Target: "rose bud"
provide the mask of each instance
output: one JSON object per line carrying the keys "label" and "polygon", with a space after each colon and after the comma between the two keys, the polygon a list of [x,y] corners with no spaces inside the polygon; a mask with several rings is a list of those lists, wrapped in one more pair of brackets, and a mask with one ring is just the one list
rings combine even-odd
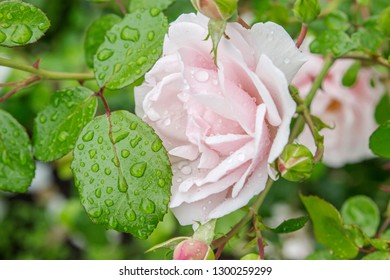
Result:
{"label": "rose bud", "polygon": [[190,238],[179,243],[175,249],[173,255],[173,259],[176,260],[209,260],[214,259],[214,254],[210,247],[205,243],[199,240],[194,239]]}
{"label": "rose bud", "polygon": [[314,161],[313,156],[309,149],[305,146],[297,144],[288,144],[284,149],[281,155],[278,159],[278,169],[280,173],[283,178],[289,181],[298,182],[308,179],[311,175],[313,168]]}
{"label": "rose bud", "polygon": [[191,0],[194,7],[200,12],[211,19],[218,20],[228,20],[236,14],[238,0]]}
{"label": "rose bud", "polygon": [[297,0],[294,5],[293,11],[295,16],[302,22],[307,23],[309,23],[313,21],[317,18],[320,13],[321,10],[320,5],[318,0]]}

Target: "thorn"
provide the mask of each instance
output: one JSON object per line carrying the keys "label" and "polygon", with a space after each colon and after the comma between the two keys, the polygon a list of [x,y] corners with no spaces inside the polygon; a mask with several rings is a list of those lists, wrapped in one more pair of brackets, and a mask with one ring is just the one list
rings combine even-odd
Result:
{"label": "thorn", "polygon": [[38,58],[36,62],[34,62],[34,64],[32,66],[37,69],[39,69],[39,65],[41,61],[40,57],[39,60]]}

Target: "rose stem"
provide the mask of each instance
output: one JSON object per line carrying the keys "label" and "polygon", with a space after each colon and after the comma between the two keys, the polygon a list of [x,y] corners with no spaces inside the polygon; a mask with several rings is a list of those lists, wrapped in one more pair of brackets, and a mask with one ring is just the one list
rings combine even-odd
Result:
{"label": "rose stem", "polygon": [[301,28],[301,30],[298,38],[296,43],[296,47],[299,48],[303,42],[306,36],[308,29],[308,25],[304,23],[302,23]]}

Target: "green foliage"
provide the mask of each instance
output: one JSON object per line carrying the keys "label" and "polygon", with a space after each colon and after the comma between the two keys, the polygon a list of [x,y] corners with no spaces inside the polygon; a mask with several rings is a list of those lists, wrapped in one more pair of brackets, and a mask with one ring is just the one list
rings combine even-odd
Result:
{"label": "green foliage", "polygon": [[349,232],[344,227],[340,214],[335,207],[320,198],[313,196],[305,196],[301,195],[301,199],[307,210],[313,223],[315,236],[317,240],[331,250],[337,258],[346,259],[350,259],[355,258],[358,253],[358,248],[352,239]]}
{"label": "green foliage", "polygon": [[313,169],[314,163],[314,159],[312,154],[310,150],[306,146],[298,144],[287,144],[282,153],[278,159],[278,169],[280,173],[283,178],[289,181],[295,182],[299,182],[303,181],[307,179],[311,176]]}
{"label": "green foliage", "polygon": [[138,10],[131,14],[126,15],[124,19],[119,23],[114,25],[107,33],[103,44],[100,46],[94,59],[95,74],[99,87],[105,86],[110,89],[117,89],[122,88],[132,83],[145,74],[152,66],[160,56],[162,52],[162,44],[168,25],[166,18],[160,10],[155,7],[145,11]]}
{"label": "green foliage", "polygon": [[375,119],[378,124],[380,124],[385,122],[388,120],[390,120],[390,98],[388,94],[386,93],[385,93],[380,100],[377,105],[375,111]]}
{"label": "green foliage", "polygon": [[35,164],[32,156],[30,140],[23,126],[20,125],[14,118],[14,117],[5,111],[0,110],[0,186],[0,190],[15,192],[26,192],[34,176],[35,170]]}
{"label": "green foliage", "polygon": [[379,27],[382,32],[388,37],[390,37],[390,7],[389,7],[382,11],[382,12],[379,17]]}
{"label": "green foliage", "polygon": [[341,212],[344,223],[354,225],[352,224],[358,225],[367,236],[374,236],[377,231],[379,225],[380,219],[379,211],[378,207],[373,200],[366,196],[354,196],[345,201],[341,209]]}
{"label": "green foliage", "polygon": [[363,257],[362,260],[390,260],[390,252],[378,251],[369,254]]}
{"label": "green foliage", "polygon": [[280,233],[288,233],[296,231],[300,229],[306,224],[309,219],[309,217],[308,216],[304,216],[302,217],[296,218],[283,221],[282,223],[275,228],[271,229],[274,232],[279,234]]}
{"label": "green foliage", "polygon": [[293,10],[295,17],[297,17],[299,21],[306,23],[309,23],[313,21],[317,18],[321,11],[321,9],[320,4],[318,0],[296,0]]}
{"label": "green foliage", "polygon": [[355,62],[348,68],[344,75],[342,79],[342,84],[347,87],[352,87],[355,83],[357,79],[361,66],[360,62]]}
{"label": "green foliage", "polygon": [[107,228],[130,233],[143,240],[148,237],[166,213],[170,195],[171,177],[170,163],[161,141],[150,127],[133,114],[125,111],[117,111],[108,116],[100,116],[91,121],[83,130],[77,142],[74,152],[74,160],[71,166],[75,176],[75,183],[80,193],[81,201],[89,216],[95,223],[102,224]]}
{"label": "green foliage", "polygon": [[343,12],[339,10],[336,10],[331,13],[324,18],[324,21],[326,25],[329,29],[336,30],[346,31],[350,26],[350,23],[347,15]]}
{"label": "green foliage", "polygon": [[130,12],[134,12],[139,9],[145,9],[156,8],[160,10],[164,10],[168,8],[171,4],[172,4],[177,0],[131,0],[129,6],[129,10]]}
{"label": "green foliage", "polygon": [[332,53],[334,56],[339,57],[356,48],[355,43],[351,39],[344,31],[338,30],[325,30],[311,42],[310,47],[310,52],[315,53],[323,54]]}
{"label": "green foliage", "polygon": [[114,14],[108,14],[99,18],[92,23],[89,27],[86,32],[84,44],[85,59],[87,64],[90,68],[93,68],[94,57],[99,47],[104,41],[105,36],[106,32],[112,28],[113,26],[121,21],[120,17]]}
{"label": "green foliage", "polygon": [[370,140],[369,145],[372,152],[379,156],[386,158],[390,158],[390,144],[389,146],[390,140],[390,121],[388,121],[380,125],[378,129],[374,131],[374,133],[370,136]]}
{"label": "green foliage", "polygon": [[34,129],[33,140],[34,154],[36,158],[42,161],[52,161],[60,158],[72,150],[83,127],[92,119],[96,112],[97,106],[97,100],[92,91],[83,87],[75,87],[58,91],[53,97],[49,105],[36,116],[34,123]]}
{"label": "green foliage", "polygon": [[41,10],[34,6],[23,2],[4,1],[0,3],[0,45],[9,47],[20,46],[33,43],[43,36],[43,35],[51,25],[46,15]]}

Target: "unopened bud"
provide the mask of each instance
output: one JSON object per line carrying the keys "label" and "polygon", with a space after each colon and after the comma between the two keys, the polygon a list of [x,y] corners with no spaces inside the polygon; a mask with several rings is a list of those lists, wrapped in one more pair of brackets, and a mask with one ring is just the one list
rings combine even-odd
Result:
{"label": "unopened bud", "polygon": [[200,12],[211,19],[218,20],[228,20],[236,14],[238,0],[191,0],[192,3],[196,10]]}
{"label": "unopened bud", "polygon": [[302,22],[307,23],[309,23],[313,21],[317,18],[320,13],[321,10],[320,5],[318,0],[297,0],[294,5],[293,11],[295,16]]}
{"label": "unopened bud", "polygon": [[314,164],[314,159],[312,154],[309,149],[305,146],[297,144],[287,144],[282,153],[278,159],[278,169],[280,173],[283,178],[289,181],[298,182],[303,181],[307,179],[311,176]]}
{"label": "unopened bud", "polygon": [[188,239],[183,241],[178,244],[175,249],[173,255],[173,259],[176,260],[209,260],[214,259],[214,254],[210,247],[205,243],[201,241],[194,239],[190,238]]}

